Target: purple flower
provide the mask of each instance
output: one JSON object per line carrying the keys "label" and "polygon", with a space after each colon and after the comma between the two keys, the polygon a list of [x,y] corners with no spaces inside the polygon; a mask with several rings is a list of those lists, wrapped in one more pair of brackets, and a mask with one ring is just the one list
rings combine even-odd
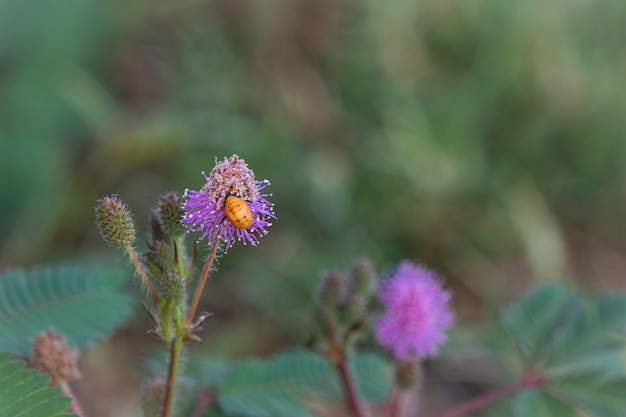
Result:
{"label": "purple flower", "polygon": [[[225,252],[237,241],[243,241],[244,244],[249,243],[255,246],[258,242],[260,237],[267,234],[267,228],[272,224],[268,221],[275,217],[273,213],[273,204],[265,199],[273,194],[261,194],[260,192],[271,184],[267,180],[255,181],[253,173],[244,161],[235,154],[216,164],[208,176],[202,171],[206,184],[198,191],[187,189],[184,194],[185,200],[183,206],[185,213],[182,221],[189,231],[203,233],[198,240],[206,239],[211,243],[219,234],[226,243]],[[233,214],[229,211],[230,218],[226,213],[226,203],[229,196],[244,200],[239,202],[240,206],[234,215],[248,212],[253,216],[250,225],[245,221],[236,226],[231,220]]]}
{"label": "purple flower", "polygon": [[380,345],[390,350],[396,358],[402,359],[408,356],[422,358],[435,356],[439,345],[446,340],[445,330],[451,325],[453,317],[449,304],[451,294],[443,289],[442,285],[435,273],[423,267],[404,260],[391,276],[381,284],[378,294],[384,306],[385,311],[375,322],[375,336]]}

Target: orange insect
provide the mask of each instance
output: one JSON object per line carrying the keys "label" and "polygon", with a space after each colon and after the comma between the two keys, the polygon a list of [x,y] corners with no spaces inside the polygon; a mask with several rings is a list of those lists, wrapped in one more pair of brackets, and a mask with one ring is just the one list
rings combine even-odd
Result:
{"label": "orange insect", "polygon": [[225,201],[225,212],[226,216],[235,228],[240,229],[244,229],[250,226],[254,221],[253,215],[245,200],[235,196],[229,195]]}

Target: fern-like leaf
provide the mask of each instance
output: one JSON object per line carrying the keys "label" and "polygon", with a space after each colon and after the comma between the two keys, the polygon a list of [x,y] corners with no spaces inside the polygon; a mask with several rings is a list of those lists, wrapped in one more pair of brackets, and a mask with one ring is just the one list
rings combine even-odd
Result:
{"label": "fern-like leaf", "polygon": [[[307,417],[316,415],[310,405],[315,402],[339,402],[342,397],[342,392],[335,369],[325,360],[310,352],[301,350],[293,350],[275,356],[267,361],[251,360],[234,367],[233,371],[219,384],[218,404],[228,415],[239,415],[249,417]],[[387,397],[390,391],[390,368],[384,359],[375,355],[358,355],[351,365],[358,390],[363,400],[373,402],[380,401]]]}
{"label": "fern-like leaf", "polygon": [[508,308],[503,315],[503,321],[505,326],[509,331],[515,343],[522,358],[528,363],[533,363],[538,360],[541,355],[545,353],[546,344],[550,339],[557,323],[564,315],[567,305],[571,300],[569,291],[559,285],[543,285],[535,288],[525,295],[522,300]]}
{"label": "fern-like leaf", "polygon": [[48,387],[49,378],[33,370],[24,370],[24,364],[20,361],[10,360],[9,354],[0,352],[0,416],[5,417],[75,417],[75,415],[65,413],[71,403],[70,399],[64,396],[58,388]]}
{"label": "fern-like leaf", "polygon": [[533,390],[525,390],[516,395],[513,404],[513,409],[515,417],[578,417],[579,413],[567,403],[547,393]]}
{"label": "fern-like leaf", "polygon": [[87,268],[79,266],[60,266],[35,269],[27,273],[21,270],[9,271],[0,277],[0,349],[19,355],[26,355],[29,351],[34,337],[41,332],[51,328],[65,336],[71,347],[83,347],[91,344],[111,333],[115,328],[127,320],[132,312],[131,298],[119,290],[125,280],[120,270],[104,270],[97,267]]}

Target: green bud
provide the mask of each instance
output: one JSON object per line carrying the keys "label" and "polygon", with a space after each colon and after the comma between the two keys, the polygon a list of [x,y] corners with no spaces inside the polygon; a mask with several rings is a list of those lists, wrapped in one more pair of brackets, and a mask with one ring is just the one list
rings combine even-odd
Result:
{"label": "green bud", "polygon": [[363,321],[367,308],[367,300],[363,296],[357,295],[352,295],[342,307],[340,311],[340,319],[342,324],[347,327],[350,327],[359,323]]}
{"label": "green bud", "polygon": [[158,333],[164,341],[168,341],[172,340],[175,334],[175,326],[176,320],[175,315],[182,310],[182,303],[186,294],[186,287],[184,279],[175,271],[166,271],[161,277],[161,284],[160,293],[161,301]]}
{"label": "green bud", "polygon": [[161,287],[160,296],[162,300],[170,300],[179,306],[182,302],[186,294],[186,284],[184,279],[175,271],[166,271],[161,277]]}
{"label": "green bud", "polygon": [[128,206],[115,195],[110,196],[106,196],[101,199],[97,200],[98,204],[95,209],[96,223],[99,229],[101,235],[106,242],[113,246],[121,247],[125,247],[134,243],[136,238],[136,232],[134,222]]}
{"label": "green bud", "polygon": [[341,271],[331,271],[322,274],[318,282],[317,295],[317,302],[321,305],[332,307],[336,307],[344,299],[347,289],[347,276]]}
{"label": "green bud", "polygon": [[422,374],[422,370],[420,362],[419,363],[415,357],[407,357],[396,362],[396,373],[395,377],[397,386],[401,389],[405,390],[411,388],[417,384],[421,378]]}
{"label": "green bud", "polygon": [[177,192],[168,192],[160,197],[158,204],[161,222],[163,229],[168,237],[175,238],[185,233],[186,229],[181,221],[184,215],[183,202],[182,196]]}
{"label": "green bud", "polygon": [[145,417],[159,417],[161,414],[161,404],[162,404],[166,386],[164,381],[158,378],[152,380],[145,391],[142,404],[143,412]]}
{"label": "green bud", "polygon": [[150,228],[151,233],[151,237],[153,241],[158,240],[163,241],[168,240],[161,221],[160,212],[159,206],[156,206],[151,209],[148,217]]}
{"label": "green bud", "polygon": [[354,261],[351,270],[351,276],[352,292],[366,297],[370,297],[375,292],[377,284],[377,275],[372,261],[367,258],[359,258]]}
{"label": "green bud", "polygon": [[319,308],[319,307],[315,309],[315,321],[320,333],[324,338],[328,338],[332,337],[336,323],[335,317],[333,313],[326,308]]}
{"label": "green bud", "polygon": [[147,264],[153,274],[158,276],[164,271],[174,270],[174,261],[175,257],[173,245],[160,240],[154,240],[148,244],[148,250],[145,256]]}

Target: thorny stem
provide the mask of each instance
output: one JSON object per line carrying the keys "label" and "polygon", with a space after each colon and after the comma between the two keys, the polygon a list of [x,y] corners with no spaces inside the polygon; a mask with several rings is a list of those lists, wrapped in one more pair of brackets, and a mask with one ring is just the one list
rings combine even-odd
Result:
{"label": "thorny stem", "polygon": [[176,334],[171,343],[168,373],[164,398],[161,417],[170,417],[172,412],[174,401],[182,353],[183,344],[183,340],[185,333],[182,323],[182,314],[179,308],[176,314]]}
{"label": "thorny stem", "polygon": [[221,228],[217,233],[215,238],[211,244],[211,249],[204,266],[190,306],[187,317],[185,321],[185,327],[189,327],[193,321],[200,299],[204,287],[212,267],[219,244]]}
{"label": "thorny stem", "polygon": [[464,402],[459,404],[444,412],[435,414],[433,417],[457,417],[484,407],[502,398],[512,394],[520,390],[527,388],[536,387],[540,385],[544,382],[544,376],[539,373],[531,371],[520,380],[510,385],[493,390]]}
{"label": "thorny stem", "polygon": [[71,399],[70,411],[80,417],[85,416],[80,405],[77,400],[72,390],[67,381],[63,381],[60,383],[60,387],[64,395]]}
{"label": "thorny stem", "polygon": [[126,245],[124,248],[128,254],[136,269],[142,281],[144,286],[148,292],[155,306],[159,307],[159,299],[146,273],[145,269],[138,256],[134,249],[130,245]]}

